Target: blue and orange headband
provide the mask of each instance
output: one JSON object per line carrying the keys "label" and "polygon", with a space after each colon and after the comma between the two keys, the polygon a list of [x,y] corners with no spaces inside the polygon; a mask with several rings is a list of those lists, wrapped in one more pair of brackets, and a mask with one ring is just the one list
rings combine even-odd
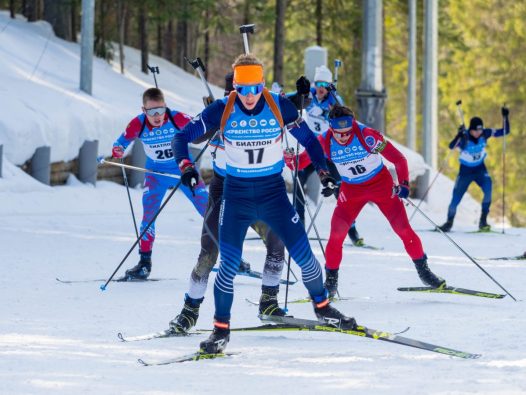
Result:
{"label": "blue and orange headband", "polygon": [[345,115],[347,116],[344,116],[332,119],[329,119],[329,123],[332,129],[345,129],[351,127],[352,127],[354,117],[353,117],[349,115]]}

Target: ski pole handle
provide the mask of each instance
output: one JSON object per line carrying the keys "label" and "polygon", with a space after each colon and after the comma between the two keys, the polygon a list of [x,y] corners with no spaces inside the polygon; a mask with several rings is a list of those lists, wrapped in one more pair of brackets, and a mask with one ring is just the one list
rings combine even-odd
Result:
{"label": "ski pole handle", "polygon": [[157,66],[153,66],[147,65],[147,67],[149,70],[153,75],[156,88],[158,88],[158,86],[155,74],[159,74],[159,67]]}
{"label": "ski pole handle", "polygon": [[460,121],[461,119],[461,124],[465,126],[464,117],[464,115],[462,109],[462,100],[458,100],[456,103],[457,109],[459,115]]}
{"label": "ski pole handle", "polygon": [[250,33],[254,34],[254,30],[255,24],[246,24],[248,25],[243,25],[239,27],[239,30],[243,37],[243,39],[245,54],[249,54],[250,52],[249,44],[248,39],[248,34]]}

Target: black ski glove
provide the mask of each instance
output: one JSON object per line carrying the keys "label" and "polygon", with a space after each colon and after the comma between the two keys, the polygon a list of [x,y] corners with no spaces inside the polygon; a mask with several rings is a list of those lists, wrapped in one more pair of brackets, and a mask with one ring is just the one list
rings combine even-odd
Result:
{"label": "black ski glove", "polygon": [[296,87],[298,95],[308,95],[310,92],[310,82],[305,76],[301,76],[296,82]]}
{"label": "black ski glove", "polygon": [[503,117],[508,117],[509,113],[509,109],[508,108],[503,106],[501,109],[501,113]]}
{"label": "black ski glove", "polygon": [[458,131],[458,135],[459,137],[463,136],[466,132],[465,125],[463,124],[459,127]]}
{"label": "black ski glove", "polygon": [[331,176],[329,172],[325,170],[321,170],[318,174],[320,179],[320,181],[323,187],[321,192],[324,197],[328,197],[336,193],[337,191],[337,184],[335,179]]}
{"label": "black ski glove", "polygon": [[199,174],[196,169],[195,164],[188,159],[185,159],[180,162],[179,166],[181,173],[181,183],[191,189],[193,195],[196,196],[193,189],[197,184],[199,180]]}

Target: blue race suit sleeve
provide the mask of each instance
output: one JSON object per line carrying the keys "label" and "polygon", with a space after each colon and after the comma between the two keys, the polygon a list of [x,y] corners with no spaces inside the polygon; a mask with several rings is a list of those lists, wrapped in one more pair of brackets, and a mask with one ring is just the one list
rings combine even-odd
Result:
{"label": "blue race suit sleeve", "polygon": [[304,146],[312,162],[315,167],[316,171],[327,170],[327,166],[323,150],[319,142],[304,120],[299,117],[296,108],[292,102],[283,96],[280,96],[279,103],[284,123],[293,136]]}
{"label": "blue race suit sleeve", "polygon": [[[484,129],[484,135],[488,138],[493,136],[494,137],[501,137],[510,133],[510,125],[508,117],[506,117],[504,121],[504,128],[496,129]],[[490,133],[489,134],[489,135],[486,134]]]}
{"label": "blue race suit sleeve", "polygon": [[193,141],[205,134],[207,130],[216,130],[219,128],[221,119],[225,106],[222,100],[216,100],[188,123],[181,132],[176,134],[171,142],[172,148],[176,162],[179,163],[184,159],[189,159],[188,143]]}
{"label": "blue race suit sleeve", "polygon": [[465,137],[465,133],[461,134],[457,134],[449,144],[449,149],[453,149],[457,147],[458,146],[462,146],[466,136]]}

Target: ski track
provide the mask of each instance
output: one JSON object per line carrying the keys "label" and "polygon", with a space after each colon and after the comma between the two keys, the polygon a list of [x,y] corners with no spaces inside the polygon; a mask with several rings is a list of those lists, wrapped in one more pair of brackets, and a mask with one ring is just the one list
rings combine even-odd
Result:
{"label": "ski track", "polygon": [[[4,307],[0,327],[0,375],[3,393],[156,393],[208,393],[223,388],[234,394],[269,392],[299,394],[336,390],[365,392],[374,394],[469,393],[519,394],[526,391],[526,357],[520,345],[526,318],[523,302],[514,303],[510,298],[495,300],[463,296],[401,293],[395,287],[421,285],[411,262],[377,211],[369,206],[359,218],[359,228],[366,240],[384,247],[382,252],[345,247],[339,292],[356,299],[338,302],[337,307],[369,327],[395,332],[409,326],[410,330],[404,336],[464,351],[483,354],[479,360],[462,360],[384,342],[330,333],[233,333],[228,349],[242,354],[227,358],[153,367],[139,366],[137,358],[152,361],[192,353],[206,335],[125,343],[118,341],[117,332],[137,335],[165,329],[168,323],[180,310],[189,275],[199,251],[200,222],[185,199],[179,194],[157,221],[159,241],[154,252],[154,277],[176,277],[177,281],[149,283],[111,283],[105,292],[100,292],[98,283],[60,284],[54,279],[104,278],[110,275],[133,241],[133,230],[130,215],[122,205],[116,212],[112,207],[126,204],[124,187],[102,182],[99,187],[56,187],[53,198],[68,202],[74,189],[83,189],[85,197],[75,202],[77,214],[46,210],[47,193],[38,193],[43,205],[43,213],[4,217],[2,222],[3,240],[10,248],[0,250],[1,261],[10,264],[0,279]],[[493,292],[501,292],[482,272],[444,241],[441,235],[428,232],[420,234],[430,256],[430,266],[452,285]],[[259,299],[260,283],[255,279],[237,276],[232,326],[257,326],[257,307],[245,303],[244,298]],[[524,298],[523,283],[524,261],[483,261],[482,265],[519,299]],[[481,243],[475,235],[462,235],[460,244],[476,246],[477,255],[509,254],[511,247]],[[244,254],[256,270],[261,270],[265,251],[257,242],[247,243]],[[213,314],[213,292],[209,286],[197,328],[210,328]],[[327,202],[320,214],[319,227],[327,233],[334,202]],[[310,304],[289,305],[289,311],[299,317],[314,318]],[[290,298],[304,297],[306,292],[300,283],[290,287]],[[141,190],[132,190],[133,205],[140,207]],[[513,229],[521,235],[512,239],[524,244],[526,233],[521,229]],[[103,197],[109,204],[104,207],[97,205],[95,196]],[[137,256],[134,252],[121,271],[135,263]],[[315,241],[311,244],[322,263],[321,252]],[[9,199],[1,212],[9,210]]]}

